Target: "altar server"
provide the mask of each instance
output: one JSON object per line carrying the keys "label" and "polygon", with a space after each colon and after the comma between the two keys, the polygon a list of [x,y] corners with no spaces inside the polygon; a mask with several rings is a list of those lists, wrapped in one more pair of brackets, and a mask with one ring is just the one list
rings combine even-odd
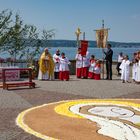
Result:
{"label": "altar server", "polygon": [[82,59],[81,52],[81,48],[78,48],[78,50],[75,58],[76,60],[76,76],[77,78],[81,78],[82,68]]}
{"label": "altar server", "polygon": [[65,58],[65,53],[62,53],[60,58],[60,62],[59,73],[59,79],[62,80],[68,81],[69,79],[69,66],[67,66],[71,63],[70,62],[66,56]]}
{"label": "altar server", "polygon": [[100,79],[101,75],[100,77],[101,73],[101,65],[99,60],[97,60],[95,65],[94,72],[94,79],[96,80],[100,80]]}
{"label": "altar server", "polygon": [[92,55],[91,54],[90,65],[88,73],[88,78],[93,79],[94,79],[94,71],[96,63],[95,57],[96,56]]}
{"label": "altar server", "polygon": [[86,55],[82,56],[82,74],[81,74],[83,79],[87,79],[88,77],[88,71],[90,63],[90,58],[89,53],[87,50]]}

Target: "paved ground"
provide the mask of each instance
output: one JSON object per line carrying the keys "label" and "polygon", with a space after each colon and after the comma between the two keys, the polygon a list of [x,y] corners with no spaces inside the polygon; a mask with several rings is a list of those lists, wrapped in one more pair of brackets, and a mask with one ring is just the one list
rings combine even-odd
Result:
{"label": "paved ground", "polygon": [[137,85],[133,83],[120,83],[122,82],[118,79],[119,78],[114,76],[114,80],[110,81],[111,80],[103,80],[97,81],[86,79],[76,79],[75,76],[71,76],[71,77],[70,81],[39,81],[35,80],[36,84],[37,84],[37,88],[33,89],[28,89],[8,90],[10,91],[0,89],[0,140],[37,140],[39,139],[35,137],[26,133],[19,128],[15,125],[15,120],[18,114],[22,111],[28,108],[46,103],[54,102],[64,100],[78,99],[85,98],[83,99],[89,98],[87,99],[93,98],[91,99],[98,98],[131,98],[135,99],[139,98],[140,100],[140,85]]}

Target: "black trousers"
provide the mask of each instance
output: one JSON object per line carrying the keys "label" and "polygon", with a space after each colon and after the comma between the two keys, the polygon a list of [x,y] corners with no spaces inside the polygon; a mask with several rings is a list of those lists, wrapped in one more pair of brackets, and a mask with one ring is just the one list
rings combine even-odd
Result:
{"label": "black trousers", "polygon": [[108,61],[106,61],[106,71],[107,75],[106,79],[108,79],[112,80],[112,62]]}
{"label": "black trousers", "polygon": [[119,68],[121,64],[121,62],[118,62],[116,69],[117,69],[118,73],[119,76],[120,74],[120,70],[122,69]]}
{"label": "black trousers", "polygon": [[59,72],[54,72],[54,77],[55,79],[59,79]]}

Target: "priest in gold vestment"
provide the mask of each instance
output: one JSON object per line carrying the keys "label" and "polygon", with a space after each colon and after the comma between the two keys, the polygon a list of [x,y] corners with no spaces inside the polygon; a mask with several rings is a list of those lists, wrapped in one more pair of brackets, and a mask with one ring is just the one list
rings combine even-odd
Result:
{"label": "priest in gold vestment", "polygon": [[53,59],[51,55],[48,50],[48,48],[46,48],[42,54],[39,61],[39,70],[38,79],[41,80],[53,80],[54,78],[54,64]]}

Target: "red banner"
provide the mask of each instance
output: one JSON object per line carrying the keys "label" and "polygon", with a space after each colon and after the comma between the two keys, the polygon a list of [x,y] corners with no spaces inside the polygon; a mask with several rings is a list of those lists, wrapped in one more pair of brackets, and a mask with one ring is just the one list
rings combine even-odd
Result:
{"label": "red banner", "polygon": [[88,41],[82,40],[80,41],[81,47],[81,55],[84,56],[85,56],[87,51],[88,45]]}

